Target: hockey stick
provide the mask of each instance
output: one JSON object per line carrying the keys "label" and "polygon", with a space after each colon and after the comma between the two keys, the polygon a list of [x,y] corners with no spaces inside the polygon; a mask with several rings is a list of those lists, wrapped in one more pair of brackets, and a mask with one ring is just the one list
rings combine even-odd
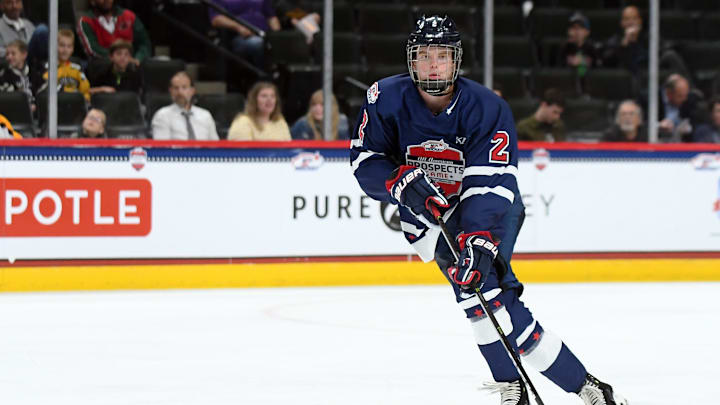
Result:
{"label": "hockey stick", "polygon": [[[545,405],[540,397],[521,363],[517,354],[510,344],[500,325],[480,291],[479,287],[474,291],[481,304],[482,309],[491,321],[499,336],[507,352],[513,361],[516,368],[520,374],[525,384],[528,386],[534,397],[537,405]],[[442,234],[453,254],[457,266],[459,260],[460,252],[459,248],[451,237],[446,225],[438,208],[431,204],[431,208],[432,212],[440,226]]]}

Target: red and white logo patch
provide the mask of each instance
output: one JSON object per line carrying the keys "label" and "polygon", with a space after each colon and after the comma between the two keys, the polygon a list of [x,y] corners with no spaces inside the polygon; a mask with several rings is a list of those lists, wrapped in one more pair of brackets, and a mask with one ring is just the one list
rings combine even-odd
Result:
{"label": "red and white logo patch", "polygon": [[374,104],[377,100],[379,96],[380,92],[379,89],[378,82],[374,82],[371,86],[367,91],[367,98],[368,104]]}
{"label": "red and white logo patch", "polygon": [[129,160],[132,166],[135,170],[140,171],[146,165],[147,161],[147,152],[141,147],[135,147],[130,151],[129,156]]}
{"label": "red and white logo patch", "polygon": [[533,163],[538,170],[542,170],[547,167],[550,161],[550,155],[548,151],[543,148],[533,150],[532,155],[532,159]]}
{"label": "red and white logo patch", "polygon": [[462,151],[454,148],[442,140],[437,141],[433,140],[423,142],[419,145],[412,145],[407,147],[406,160],[406,164],[421,168],[431,180],[438,184],[448,197],[458,194],[461,186],[465,163]]}

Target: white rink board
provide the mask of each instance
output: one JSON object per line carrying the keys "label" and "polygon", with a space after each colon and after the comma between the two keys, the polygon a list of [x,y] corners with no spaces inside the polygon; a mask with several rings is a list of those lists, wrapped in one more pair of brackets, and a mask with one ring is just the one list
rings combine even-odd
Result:
{"label": "white rink board", "polygon": [[[265,257],[412,254],[401,233],[390,229],[382,220],[379,203],[365,196],[355,181],[348,162],[327,161],[315,170],[297,170],[287,159],[271,162],[149,162],[138,172],[128,162],[82,161],[2,161],[0,165],[2,178],[89,179],[146,179],[152,184],[151,231],[145,236],[103,236],[0,237],[0,258],[28,259]],[[718,198],[719,170],[696,170],[688,160],[652,161],[578,161],[554,161],[541,171],[528,161],[521,161],[519,181],[528,215],[516,246],[516,252],[719,251],[720,247],[720,215],[712,209]],[[71,200],[64,199],[63,210],[68,216],[72,209]],[[4,231],[7,219],[3,209],[0,219]],[[5,208],[9,202],[4,194],[0,201]],[[306,207],[298,209],[304,199]]]}

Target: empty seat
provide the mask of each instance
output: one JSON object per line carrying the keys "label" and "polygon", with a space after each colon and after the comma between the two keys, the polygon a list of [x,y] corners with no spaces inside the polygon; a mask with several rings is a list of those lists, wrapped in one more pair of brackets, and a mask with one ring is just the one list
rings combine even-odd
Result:
{"label": "empty seat", "polygon": [[715,70],[720,69],[720,44],[703,41],[696,42],[688,42],[683,44],[682,53],[689,67],[694,70]]}
{"label": "empty seat", "polygon": [[288,96],[283,98],[283,113],[287,121],[291,125],[299,117],[307,112],[309,98],[313,92],[322,87],[322,66],[318,65],[295,65],[289,67],[287,78],[281,85],[280,93]]}
{"label": "empty seat", "polygon": [[333,78],[334,82],[333,86],[333,90],[339,102],[353,97],[363,97],[370,83],[365,82],[366,75],[360,64],[348,64],[346,65],[333,65]]}
{"label": "empty seat", "polygon": [[[354,64],[361,63],[361,50],[362,40],[359,35],[352,33],[338,33],[333,35],[333,64]],[[317,64],[323,64],[323,51],[324,41],[322,35],[316,37],[313,43],[315,59]]]}
{"label": "empty seat", "polygon": [[535,72],[531,75],[533,86],[533,95],[540,98],[545,91],[550,88],[555,88],[562,92],[567,97],[578,97],[580,94],[579,83],[574,70],[569,68],[547,68]]}
{"label": "empty seat", "polygon": [[683,8],[687,10],[704,11],[716,11],[718,8],[718,4],[717,0],[683,0],[682,3]]}
{"label": "empty seat", "polygon": [[611,100],[622,100],[636,97],[636,88],[634,80],[631,73],[624,69],[589,69],[584,79],[584,92],[595,98]]}
{"label": "empty seat", "polygon": [[381,64],[386,65],[397,65],[406,64],[406,54],[407,34],[401,35],[366,35],[363,39],[363,45],[368,66]]}
{"label": "empty seat", "polygon": [[514,120],[516,123],[528,117],[534,113],[539,106],[540,102],[535,99],[522,98],[518,99],[508,99],[507,101],[509,105],[513,115]]}
{"label": "empty seat", "polygon": [[[517,99],[527,97],[526,77],[522,69],[518,68],[506,67],[508,68],[493,68],[493,85],[498,84],[505,99]],[[484,69],[476,69],[466,76],[471,79],[476,81],[479,83],[484,84]]]}
{"label": "empty seat", "polygon": [[[333,27],[335,32],[352,32],[356,29],[355,12],[352,4],[337,2],[333,4]],[[320,11],[322,15],[322,7]]]}
{"label": "empty seat", "polygon": [[556,4],[557,6],[572,9],[600,9],[605,7],[604,0],[557,0]]}
{"label": "empty seat", "polygon": [[121,138],[144,138],[147,134],[145,120],[141,112],[141,107],[139,98],[137,94],[130,92],[117,92],[115,93],[99,93],[92,96],[91,103],[94,108],[98,108],[104,111],[107,117],[106,133],[108,137]]}
{"label": "empty seat", "polygon": [[285,31],[269,31],[266,38],[268,45],[270,57],[273,63],[282,65],[301,64],[311,64],[311,47],[307,44],[306,37],[299,30],[287,30]]}
{"label": "empty seat", "polygon": [[185,63],[181,60],[146,59],[141,65],[141,70],[144,81],[144,89],[145,93],[150,91],[161,92],[167,92],[169,87],[170,80],[175,73],[185,70]]}
{"label": "empty seat", "polygon": [[572,14],[571,10],[562,8],[539,8],[533,10],[530,15],[530,22],[531,32],[534,38],[539,39],[547,37],[566,37],[569,18]]}
{"label": "empty seat", "polygon": [[[493,65],[499,67],[509,66],[512,67],[531,67],[536,65],[537,56],[533,43],[523,36],[498,36],[494,38],[494,46]],[[484,53],[483,46],[485,41],[479,41],[478,48],[480,57],[479,64],[483,64],[482,60]]]}
{"label": "empty seat", "polygon": [[600,133],[609,127],[611,122],[608,104],[607,100],[591,99],[567,99],[562,116],[567,132],[594,133]]}
{"label": "empty seat", "polygon": [[660,14],[660,35],[662,40],[695,40],[697,37],[697,22],[694,14],[686,12],[673,11],[671,12],[666,12]]}
{"label": "empty seat", "polygon": [[616,9],[609,10],[607,9],[599,9],[597,10],[588,10],[585,14],[590,21],[591,31],[590,38],[597,41],[598,40],[603,41],[608,39],[617,33],[619,33],[621,29],[620,25],[621,15],[620,11]]}
{"label": "empty seat", "polygon": [[356,9],[359,21],[359,31],[364,34],[401,34],[407,35],[411,30],[413,25],[412,21],[410,8],[404,4],[365,4],[358,5]]}
{"label": "empty seat", "polygon": [[[87,111],[85,97],[80,93],[70,93],[62,92],[58,93],[57,104],[57,123],[58,137],[66,136],[77,131],[82,124]],[[43,91],[37,94],[36,101],[38,109],[38,121],[41,128],[46,126],[48,110],[48,95],[47,91]]]}
{"label": "empty seat", "polygon": [[365,82],[370,84],[383,78],[399,74],[409,73],[408,72],[407,64],[401,64],[403,65],[396,64],[398,65],[383,65],[369,66],[365,74]]}
{"label": "empty seat", "polygon": [[715,41],[720,40],[720,13],[703,13],[700,17],[698,24],[698,34],[700,40],[708,40]]}
{"label": "empty seat", "polygon": [[161,108],[169,105],[173,103],[172,99],[168,92],[152,92],[145,95],[146,118],[146,122],[150,124],[152,123],[152,120],[156,112]]}
{"label": "empty seat", "polygon": [[476,37],[476,31],[479,25],[477,20],[478,14],[475,7],[469,7],[458,5],[448,5],[438,4],[440,5],[416,6],[412,8],[415,21],[423,15],[429,16],[433,15],[448,16],[455,22],[461,35],[461,39],[464,40]]}
{"label": "empty seat", "polygon": [[[524,21],[521,9],[518,7],[511,7],[503,6],[494,8],[493,30],[495,35],[505,35],[509,36],[518,35],[523,35],[525,31]],[[481,26],[482,28],[483,15],[478,12]]]}
{"label": "empty seat", "polygon": [[547,67],[556,67],[561,66],[562,61],[560,59],[562,50],[567,40],[567,37],[545,37],[540,41],[539,58],[541,65]]}
{"label": "empty seat", "polygon": [[30,106],[30,101],[28,95],[23,92],[15,91],[17,92],[0,92],[0,113],[6,117],[13,127],[15,131],[20,133],[24,137],[34,137],[34,123]]}
{"label": "empty seat", "polygon": [[215,121],[217,131],[221,139],[226,139],[228,131],[232,122],[237,114],[243,111],[245,103],[245,99],[243,95],[239,93],[230,93],[226,94],[210,94],[197,96],[197,105],[210,111]]}

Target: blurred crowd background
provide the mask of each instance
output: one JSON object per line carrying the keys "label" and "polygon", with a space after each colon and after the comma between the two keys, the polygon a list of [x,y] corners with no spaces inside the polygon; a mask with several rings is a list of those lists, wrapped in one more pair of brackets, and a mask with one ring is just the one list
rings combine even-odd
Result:
{"label": "blurred crowd background", "polygon": [[[453,18],[461,31],[464,50],[461,75],[483,82],[484,0],[334,1],[332,130],[325,135],[322,129],[323,0],[59,0],[58,64],[58,137],[167,139],[178,140],[331,140],[348,139],[369,85],[380,78],[407,72],[405,45],[415,19],[422,15],[447,15]],[[587,142],[647,142],[648,59],[648,0],[495,0],[494,8],[493,90],[511,105],[521,140]],[[713,0],[660,0],[660,69],[658,101],[659,142],[720,142],[720,3]],[[0,137],[47,137],[48,0],[0,0],[0,115]]]}

